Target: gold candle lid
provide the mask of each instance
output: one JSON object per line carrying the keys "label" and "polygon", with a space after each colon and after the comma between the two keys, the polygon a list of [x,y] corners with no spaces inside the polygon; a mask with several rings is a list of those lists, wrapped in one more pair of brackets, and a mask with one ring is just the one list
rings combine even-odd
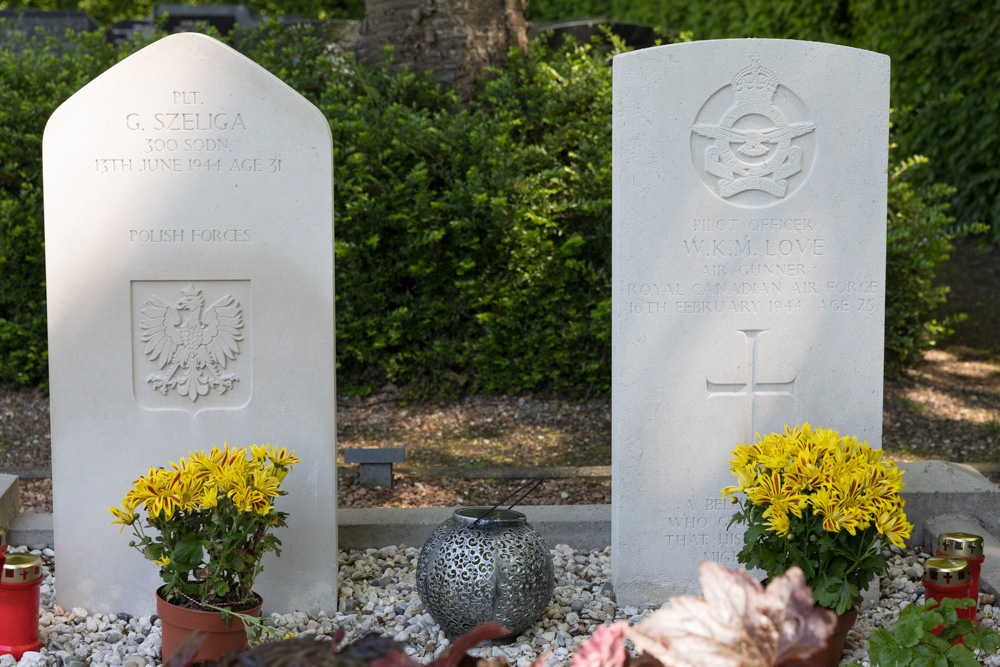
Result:
{"label": "gold candle lid", "polygon": [[934,557],[927,560],[924,567],[923,582],[943,586],[952,586],[967,584],[971,581],[971,576],[968,562],[962,558]]}
{"label": "gold candle lid", "polygon": [[978,558],[984,556],[984,541],[982,536],[962,532],[942,533],[938,539],[938,551],[949,556]]}
{"label": "gold candle lid", "polygon": [[0,583],[6,584],[31,582],[42,578],[41,560],[38,556],[28,553],[14,553],[6,555],[6,559],[0,579]]}

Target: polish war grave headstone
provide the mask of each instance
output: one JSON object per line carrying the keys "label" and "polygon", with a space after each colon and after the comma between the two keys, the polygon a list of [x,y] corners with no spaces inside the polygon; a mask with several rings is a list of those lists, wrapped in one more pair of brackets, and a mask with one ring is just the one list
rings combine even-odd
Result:
{"label": "polish war grave headstone", "polygon": [[727,465],[733,446],[801,422],[835,429],[881,447],[889,70],[888,56],[845,47],[800,41],[744,39],[670,45],[619,55],[614,59],[613,167],[613,482],[612,535],[614,587],[620,604],[659,603],[674,595],[698,593],[697,564],[707,559],[736,568],[743,533],[727,528],[732,512],[719,490],[733,481]]}
{"label": "polish war grave headstone", "polygon": [[107,508],[118,505],[134,479],[195,449],[268,443],[295,451],[302,461],[282,485],[290,494],[277,499],[278,508],[289,513],[289,528],[277,531],[284,544],[280,560],[269,555],[255,587],[270,609],[290,611],[337,605],[337,565],[332,156],[330,128],[322,114],[294,90],[242,55],[208,36],[188,33],[169,36],[129,57],[84,87],[51,115],[43,140],[51,395],[55,544],[68,557],[59,561],[58,605],[145,615],[154,610],[157,570],[119,536]]}

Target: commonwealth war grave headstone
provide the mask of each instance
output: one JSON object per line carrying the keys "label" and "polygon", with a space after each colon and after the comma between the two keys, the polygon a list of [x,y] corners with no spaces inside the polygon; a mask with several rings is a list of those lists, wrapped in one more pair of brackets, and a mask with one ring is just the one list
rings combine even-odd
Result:
{"label": "commonwealth war grave headstone", "polygon": [[156,570],[118,536],[107,508],[118,504],[134,479],[195,449],[268,443],[296,450],[301,462],[283,484],[290,493],[276,501],[289,515],[289,528],[277,532],[284,545],[280,561],[269,555],[256,587],[270,609],[291,611],[337,604],[332,167],[331,134],[322,114],[295,91],[239,53],[202,34],[179,34],[160,40],[113,67],[70,98],[49,120],[43,143],[51,392],[55,543],[69,555],[59,563],[58,604],[110,612],[151,613],[158,580]]}
{"label": "commonwealth war grave headstone", "polygon": [[744,39],[669,45],[617,56],[614,61],[613,234],[613,579],[619,603],[661,602],[673,595],[698,592],[697,565],[707,559],[736,567],[743,534],[726,528],[732,513],[718,491],[732,480],[727,463],[734,445],[803,421],[831,428],[881,446],[889,58],[848,47],[797,41]]}

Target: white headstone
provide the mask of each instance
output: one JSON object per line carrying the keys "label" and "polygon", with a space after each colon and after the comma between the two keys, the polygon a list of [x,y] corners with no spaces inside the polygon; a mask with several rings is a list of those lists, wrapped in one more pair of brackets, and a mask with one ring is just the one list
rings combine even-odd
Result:
{"label": "white headstone", "polygon": [[[222,43],[200,34],[178,34],[161,40],[126,59],[84,87],[51,115],[44,137],[45,218],[50,357],[55,542],[60,554],[58,604],[104,612],[151,613],[159,581],[155,567],[128,546],[128,530],[119,536],[107,508],[118,505],[133,480],[196,449],[269,443],[295,451],[302,461],[286,479],[277,508],[289,512],[289,527],[275,533],[284,543],[281,559],[268,556],[256,586],[268,609],[285,611],[335,607],[337,596],[332,156],[329,124],[312,104],[268,72]],[[203,338],[191,352],[211,352],[216,363],[177,365],[168,358],[168,328],[175,319],[199,318]]]}
{"label": "white headstone", "polygon": [[889,76],[888,56],[822,43],[748,39],[675,44],[619,55],[614,59],[613,236],[613,577],[619,604],[663,601],[673,595],[698,592],[697,565],[706,559],[736,567],[742,531],[726,531],[732,509],[720,499],[720,488],[733,483],[727,464],[734,445],[800,422],[832,428],[881,446]]}

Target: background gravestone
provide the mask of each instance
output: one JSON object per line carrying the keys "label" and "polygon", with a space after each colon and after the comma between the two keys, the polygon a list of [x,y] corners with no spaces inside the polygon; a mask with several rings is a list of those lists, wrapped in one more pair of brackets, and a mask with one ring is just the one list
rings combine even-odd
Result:
{"label": "background gravestone", "polygon": [[743,534],[725,529],[733,512],[718,491],[733,482],[727,466],[733,445],[805,421],[881,445],[889,58],[879,54],[819,43],[748,39],[697,42],[664,46],[617,56],[614,60],[613,235],[613,577],[619,603],[662,602],[670,596],[698,591],[697,564],[708,559],[736,568]]}
{"label": "background gravestone", "polygon": [[150,20],[121,20],[113,22],[106,32],[106,37],[110,43],[119,46],[127,43],[133,40],[138,35],[151,40],[155,35],[156,25],[154,21]]}
{"label": "background gravestone", "polygon": [[79,33],[96,31],[100,26],[85,12],[72,10],[55,10],[51,11],[35,9],[19,8],[15,9],[0,9],[0,48],[18,51],[26,46],[17,37],[24,37],[29,44],[43,42],[47,36],[62,41],[66,36],[66,32],[71,31]]}
{"label": "background gravestone", "polygon": [[188,31],[194,29],[198,23],[202,23],[212,26],[222,35],[227,35],[232,32],[237,25],[245,27],[253,27],[260,24],[259,19],[255,19],[245,5],[187,5],[175,4],[159,4],[155,6],[154,18],[160,19],[166,13],[165,30],[170,33]]}
{"label": "background gravestone", "polygon": [[[293,90],[239,53],[202,34],[179,34],[158,41],[105,72],[62,105],[50,118],[43,141],[52,428],[55,543],[69,557],[60,561],[58,603],[65,608],[84,607],[93,611],[151,613],[158,580],[156,568],[128,546],[127,535],[119,536],[107,508],[118,504],[134,479],[195,449],[267,443],[296,450],[302,461],[284,483],[290,494],[277,500],[278,509],[290,512],[281,559],[267,558],[256,588],[270,610],[334,608],[337,600],[332,169],[331,135],[323,114]],[[216,362],[198,368],[174,363],[170,347],[193,346],[192,354],[211,353]],[[202,331],[202,340],[178,343],[169,328],[181,320]]]}

